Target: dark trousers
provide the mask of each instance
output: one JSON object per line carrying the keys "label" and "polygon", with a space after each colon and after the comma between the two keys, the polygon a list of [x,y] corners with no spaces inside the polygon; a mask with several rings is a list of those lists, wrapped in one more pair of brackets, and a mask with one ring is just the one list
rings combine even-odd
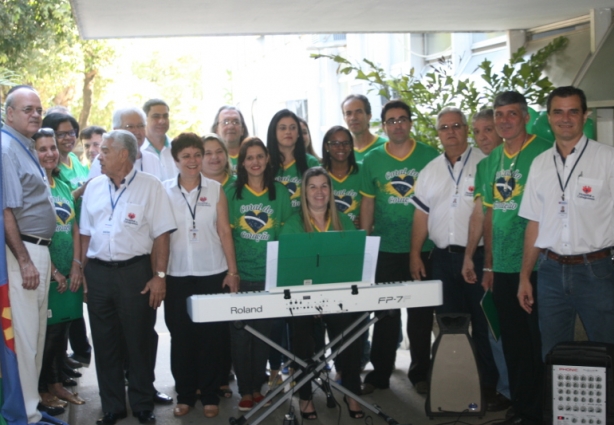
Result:
{"label": "dark trousers", "polygon": [[87,335],[87,331],[84,319],[80,318],[74,320],[70,322],[69,335],[69,339],[71,347],[75,355],[79,355],[78,356],[88,360],[91,358],[91,346],[88,340]]}
{"label": "dark trousers", "polygon": [[167,292],[165,302],[165,321],[171,336],[171,371],[174,377],[178,403],[194,406],[197,398],[196,391],[201,390],[200,399],[203,405],[216,405],[220,402],[216,391],[219,387],[222,360],[221,356],[220,337],[224,332],[228,333],[228,322],[193,323],[187,312],[187,298],[192,295],[221,293],[223,281],[226,272],[215,275],[205,276],[167,277]]}
{"label": "dark trousers", "polygon": [[[256,392],[260,392],[266,373],[266,366],[269,353],[269,347],[266,343],[242,328],[237,328],[234,323],[230,323],[230,329],[232,360],[237,378],[239,393],[241,396],[250,395]],[[273,324],[273,319],[260,319],[258,320],[250,320],[243,322],[269,338]],[[264,290],[265,282],[240,281],[240,292],[251,292]]]}
{"label": "dark trousers", "polygon": [[[395,365],[400,329],[400,310],[390,310],[389,314],[380,319],[374,326],[370,360],[373,365],[374,370],[367,374],[364,381],[378,388],[389,388],[389,381]],[[427,380],[430,366],[431,340],[431,335],[433,323],[433,307],[408,308],[407,332],[410,344],[411,364],[408,373],[408,377],[413,384]],[[409,253],[395,253],[379,252],[376,273],[376,282],[412,281],[409,266]],[[428,252],[422,252],[421,257],[425,265],[428,279],[432,279],[431,264]]]}
{"label": "dark trousers", "polygon": [[504,356],[507,364],[512,402],[515,413],[529,423],[541,424],[542,414],[542,396],[544,367],[541,355],[541,338],[538,321],[537,282],[537,273],[533,272],[530,279],[533,286],[533,296],[535,301],[532,314],[528,314],[520,307],[517,295],[519,280],[519,273],[494,273],[493,298],[499,317]]}
{"label": "dark trousers", "polygon": [[103,412],[117,413],[125,411],[124,365],[126,359],[131,359],[128,363],[129,380],[128,391],[129,401],[132,411],[153,410],[153,385],[154,373],[150,353],[152,329],[155,322],[155,310],[149,306],[150,293],[140,294],[153,275],[150,256],[143,256],[138,262],[122,268],[110,268],[89,260],[84,271],[88,284],[88,310],[94,348],[96,352],[96,367]]}
{"label": "dark trousers", "polygon": [[45,342],[41,372],[39,380],[39,392],[48,392],[48,385],[62,382],[61,372],[64,360],[66,342],[68,334],[68,330],[71,322],[64,322],[47,326],[45,338]]}
{"label": "dark trousers", "polygon": [[465,313],[471,315],[472,338],[476,349],[477,363],[481,376],[482,385],[487,388],[495,389],[498,381],[498,373],[490,345],[488,324],[480,303],[485,291],[481,286],[484,252],[482,248],[478,249],[473,257],[478,283],[470,284],[465,281],[461,273],[463,263],[464,253],[453,253],[446,250],[435,248],[432,256],[433,278],[442,281],[443,291],[443,304],[435,309],[438,314],[449,313]]}
{"label": "dark trousers", "polygon": [[[329,333],[329,337],[333,339],[344,332],[350,324],[354,322],[360,315],[360,313],[347,313],[343,314],[326,315],[321,317],[305,316],[292,318],[291,321],[293,340],[292,339],[293,352],[298,358],[307,359],[314,355],[316,343],[314,337],[314,328],[321,327],[323,323],[318,323],[323,320],[326,324]],[[360,337],[342,351],[336,359],[336,364],[339,364],[343,372],[342,385],[349,390],[356,394],[360,394],[360,361],[362,352]],[[312,394],[311,383],[308,383],[299,389],[299,395],[301,400],[310,400]],[[336,349],[337,344],[331,348]],[[343,340],[339,342],[342,344]]]}

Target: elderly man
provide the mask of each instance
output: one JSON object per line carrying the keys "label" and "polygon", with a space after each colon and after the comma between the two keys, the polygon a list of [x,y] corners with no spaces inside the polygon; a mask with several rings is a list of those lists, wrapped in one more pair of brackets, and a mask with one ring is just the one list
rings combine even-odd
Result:
{"label": "elderly man", "polygon": [[218,111],[210,132],[216,133],[222,140],[226,144],[229,154],[232,171],[236,172],[237,161],[240,147],[243,140],[249,136],[249,133],[242,114],[237,108],[230,106],[222,106]]}
{"label": "elderly man", "polygon": [[38,161],[31,138],[40,127],[42,118],[41,101],[36,91],[28,86],[19,86],[9,92],[5,104],[6,124],[2,131],[2,163],[3,209],[5,240],[8,247],[6,254],[13,328],[18,367],[28,424],[41,421],[41,413],[36,409],[39,401],[38,382],[42,361],[47,319],[47,298],[50,276],[50,260],[48,248],[56,226],[54,207],[50,201],[51,196],[45,174]]}
{"label": "elderly man", "polygon": [[[115,110],[113,114],[112,123],[113,129],[118,130],[120,129],[128,131],[134,135],[137,141],[139,148],[134,166],[139,170],[153,175],[162,180],[162,173],[159,159],[156,155],[140,149],[144,145],[146,134],[145,129],[146,116],[142,109],[135,107],[128,107]],[[90,167],[89,179],[99,176],[101,173],[101,166],[100,162],[97,158]]]}
{"label": "elderly man", "polygon": [[126,416],[124,381],[124,365],[127,358],[129,375],[128,396],[133,414],[141,423],[154,422],[153,408],[154,390],[153,385],[155,364],[150,354],[156,311],[165,296],[165,276],[169,253],[169,234],[176,229],[170,202],[159,179],[134,167],[139,152],[135,136],[124,130],[115,130],[104,135],[99,159],[104,175],[91,181],[84,196],[81,218],[82,259],[88,284],[88,309],[96,358],[96,367],[104,416],[98,420],[97,424],[112,424]]}
{"label": "elderly man", "polygon": [[533,285],[530,276],[539,256],[537,298],[539,305],[538,315],[542,339],[542,353],[544,357],[560,342],[573,341],[575,318],[578,313],[590,340],[614,345],[614,268],[611,260],[614,243],[614,172],[614,148],[586,138],[582,131],[588,115],[586,98],[583,91],[571,86],[557,88],[551,92],[547,101],[548,120],[555,136],[555,146],[533,160],[519,215],[529,220],[525,235],[525,245],[518,297],[521,307],[531,315],[535,301]]}
{"label": "elderly man", "polygon": [[143,106],[143,110],[146,116],[146,138],[140,149],[151,153],[155,155],[159,158],[161,171],[161,180],[163,181],[177,177],[178,171],[171,153],[171,142],[166,133],[168,132],[170,123],[169,114],[169,106],[164,100],[158,99],[149,99]]}
{"label": "elderly man", "polygon": [[[410,267],[413,280],[419,280],[427,274],[419,252],[429,236],[436,246],[431,253],[432,258],[433,278],[441,280],[443,285],[443,305],[437,308],[437,313],[466,313],[471,315],[472,337],[476,347],[477,361],[486,401],[486,408],[491,411],[502,410],[496,394],[498,374],[490,346],[487,321],[480,304],[485,289],[474,282],[466,282],[461,275],[463,260],[467,244],[469,221],[473,208],[473,197],[477,164],[486,156],[479,150],[468,145],[468,126],[464,114],[457,108],[445,108],[437,115],[437,129],[439,138],[444,149],[444,153],[429,163],[420,173],[420,180],[415,186],[415,193],[412,201],[416,207],[413,224],[410,254]],[[483,246],[479,246],[473,255],[473,261],[477,266],[480,279],[484,258]]]}
{"label": "elderly man", "polygon": [[[385,103],[380,117],[390,141],[370,151],[365,157],[361,171],[363,175],[362,200],[360,219],[361,228],[368,232],[381,237],[376,273],[376,282],[406,281],[411,279],[409,267],[409,256],[412,225],[415,207],[410,200],[422,169],[437,156],[436,150],[411,138],[412,119],[410,107],[399,99]],[[371,357],[374,370],[365,376],[363,393],[368,393],[377,388],[382,389],[389,388],[389,381],[394,368],[400,328],[400,310],[393,310],[391,314],[374,324]],[[430,354],[433,307],[408,308],[408,324],[407,331],[410,342],[411,365],[408,376],[418,393],[428,393],[427,377],[430,366]],[[427,241],[418,251],[425,262],[430,263],[428,257],[433,242]]]}
{"label": "elderly man", "polygon": [[385,143],[386,139],[370,133],[370,120],[372,116],[370,102],[366,96],[358,94],[351,94],[345,98],[341,105],[344,119],[354,139],[354,153],[357,161],[362,161],[367,153]]}
{"label": "elderly man", "polygon": [[[512,424],[528,424],[541,423],[541,383],[543,371],[539,325],[536,314],[529,314],[520,307],[517,297],[524,242],[524,232],[528,221],[517,214],[520,206],[532,162],[540,154],[551,147],[551,143],[534,135],[527,134],[526,127],[529,117],[526,99],[519,92],[507,91],[498,95],[494,102],[496,132],[503,138],[504,143],[495,149],[484,161],[485,175],[490,176],[483,191],[482,201],[486,209],[484,224],[484,235],[485,255],[482,284],[485,289],[492,289],[494,302],[499,315],[503,348],[508,371],[514,416],[506,422]],[[532,272],[531,281],[537,284],[536,273]]]}

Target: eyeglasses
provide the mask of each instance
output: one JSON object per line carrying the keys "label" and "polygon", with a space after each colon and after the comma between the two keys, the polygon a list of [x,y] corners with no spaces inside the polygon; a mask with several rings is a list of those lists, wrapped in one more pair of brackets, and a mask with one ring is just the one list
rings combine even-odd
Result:
{"label": "eyeglasses", "polygon": [[327,142],[330,147],[339,148],[343,147],[344,148],[351,146],[351,142],[349,141],[329,141]]}
{"label": "eyeglasses", "polygon": [[232,125],[233,126],[240,126],[241,124],[241,122],[239,120],[235,119],[231,120],[225,120],[221,123],[226,126]]}
{"label": "eyeglasses", "polygon": [[136,129],[140,129],[141,130],[145,128],[145,124],[141,124],[133,125],[129,124],[124,126],[123,127],[123,128],[129,131]]}
{"label": "eyeglasses", "polygon": [[43,109],[39,107],[37,108],[31,107],[33,106],[29,106],[21,109],[20,110],[27,115],[32,115],[35,111],[38,115],[42,115],[43,111]]}
{"label": "eyeglasses", "polygon": [[450,130],[448,129],[453,129],[451,130],[456,131],[465,127],[465,124],[457,123],[453,123],[455,124],[448,125],[446,124],[439,127],[438,128],[437,130],[441,132],[444,132]]}
{"label": "eyeglasses", "polygon": [[64,139],[67,137],[75,137],[76,135],[76,131],[74,130],[69,130],[71,131],[59,132],[55,132],[56,138],[59,139]]}
{"label": "eyeglasses", "polygon": [[395,118],[391,118],[385,121],[385,125],[390,126],[392,126],[398,124],[404,124],[410,121],[410,118],[405,116],[401,116],[403,117]]}

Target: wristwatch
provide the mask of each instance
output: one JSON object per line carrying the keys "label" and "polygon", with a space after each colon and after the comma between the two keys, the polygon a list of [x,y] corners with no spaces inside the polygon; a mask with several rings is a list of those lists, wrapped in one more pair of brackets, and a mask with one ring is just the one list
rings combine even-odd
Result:
{"label": "wristwatch", "polygon": [[156,274],[159,278],[163,278],[162,279],[166,277],[166,273],[162,271],[157,271]]}

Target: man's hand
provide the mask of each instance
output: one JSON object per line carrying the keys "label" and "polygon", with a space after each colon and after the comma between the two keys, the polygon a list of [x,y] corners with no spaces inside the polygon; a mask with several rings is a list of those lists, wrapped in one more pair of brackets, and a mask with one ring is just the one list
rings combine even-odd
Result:
{"label": "man's hand", "polygon": [[413,280],[419,281],[426,277],[426,272],[424,264],[420,256],[420,254],[416,255],[410,255],[410,273]]}
{"label": "man's hand", "polygon": [[148,292],[150,293],[149,306],[156,309],[160,306],[165,297],[166,291],[166,283],[165,279],[161,278],[156,275],[151,280],[147,282],[145,287],[141,294],[145,294]]}
{"label": "man's hand", "polygon": [[465,256],[463,261],[462,272],[461,272],[464,279],[466,283],[473,284],[477,283],[477,276],[474,267],[474,263],[471,257]]}
{"label": "man's hand", "polygon": [[482,281],[481,285],[485,291],[491,290],[491,292],[493,287],[494,273],[492,272],[484,271],[482,277]]}
{"label": "man's hand", "polygon": [[27,290],[36,290],[40,283],[40,275],[36,267],[32,261],[29,258],[26,262],[19,264],[22,278],[22,287]]}
{"label": "man's hand", "polygon": [[531,315],[532,311],[534,302],[533,295],[533,290],[531,282],[529,280],[521,278],[519,285],[518,294],[517,295],[521,308]]}

